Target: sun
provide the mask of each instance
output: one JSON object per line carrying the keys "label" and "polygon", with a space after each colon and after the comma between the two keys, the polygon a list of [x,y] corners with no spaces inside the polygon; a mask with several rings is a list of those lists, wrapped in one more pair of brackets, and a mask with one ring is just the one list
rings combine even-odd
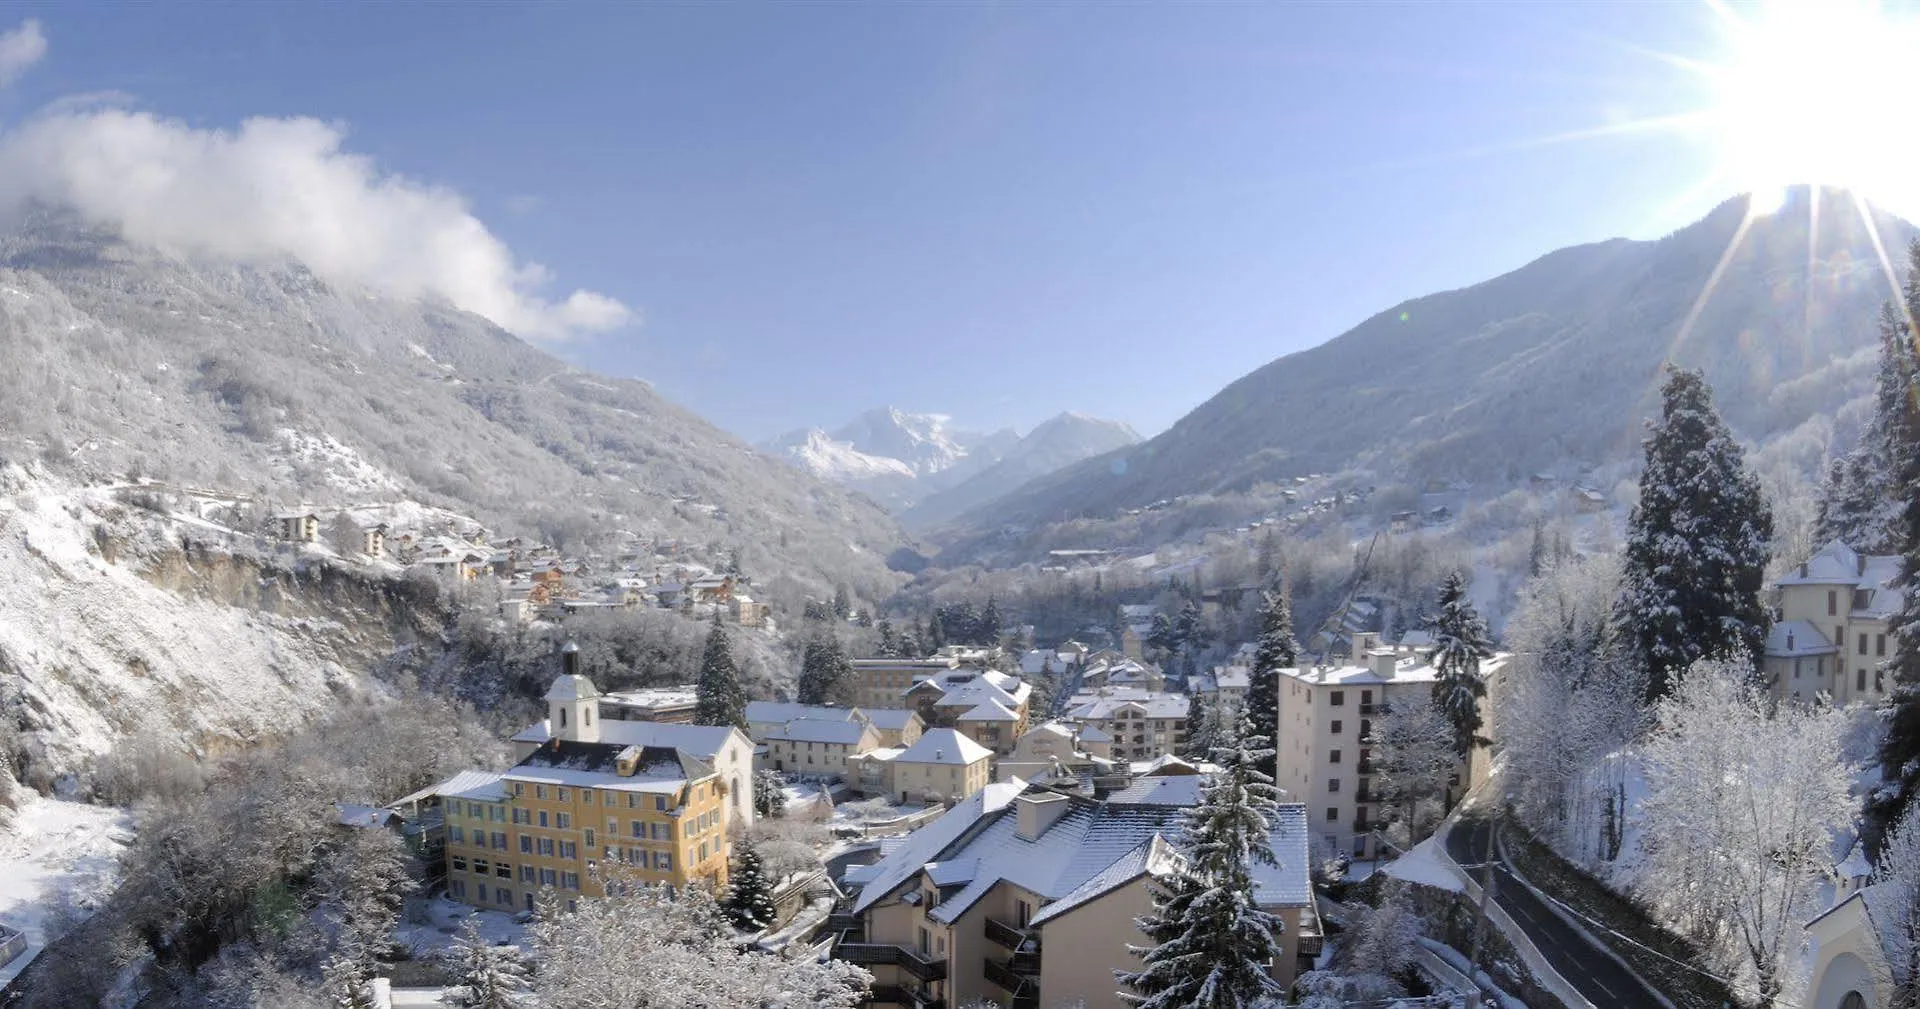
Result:
{"label": "sun", "polygon": [[1724,45],[1717,59],[1692,64],[1706,79],[1710,101],[1699,124],[1713,148],[1718,175],[1754,196],[1753,211],[1777,206],[1788,187],[1801,184],[1843,188],[1903,217],[1920,214],[1920,131],[1915,130],[1914,67],[1920,67],[1920,9],[1851,0],[1778,0],[1740,8],[1710,2]]}

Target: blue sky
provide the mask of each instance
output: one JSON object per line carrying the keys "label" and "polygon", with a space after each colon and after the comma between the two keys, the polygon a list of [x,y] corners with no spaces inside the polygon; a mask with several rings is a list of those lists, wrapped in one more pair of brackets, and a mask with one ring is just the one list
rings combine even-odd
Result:
{"label": "blue sky", "polygon": [[641,324],[558,344],[564,357],[604,372],[648,378],[670,397],[746,438],[838,422],[876,404],[951,413],[968,426],[1029,425],[1067,408],[1123,419],[1152,434],[1252,367],[1326,340],[1398,300],[1482,280],[1560,246],[1618,235],[1656,237],[1732,193],[1686,191],[1706,174],[1712,151],[1687,136],[1622,136],[1542,144],[1544,138],[1698,106],[1700,83],[1646,51],[1709,55],[1715,36],[1699,4],[1563,5],[609,5],[546,6],[246,5],[37,9],[50,52],[0,99],[16,123],[60,96],[113,90],[134,107],[199,128],[231,129],[248,116],[309,116],[344,126],[346,149],[408,179],[457,191],[515,256],[550,269],[555,298],[578,286],[616,298],[641,315]]}

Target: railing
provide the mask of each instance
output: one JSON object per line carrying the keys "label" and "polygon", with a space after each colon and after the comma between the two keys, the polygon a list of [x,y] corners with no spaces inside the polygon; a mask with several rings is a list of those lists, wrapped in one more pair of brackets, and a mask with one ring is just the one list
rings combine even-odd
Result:
{"label": "railing", "polygon": [[874,985],[868,1000],[870,1004],[889,1004],[920,1009],[945,1009],[946,1004],[944,999],[936,998],[921,989],[897,985]]}
{"label": "railing", "polygon": [[1371,758],[1362,758],[1358,763],[1358,773],[1365,774],[1373,773],[1374,769],[1374,764]]}
{"label": "railing", "polygon": [[947,960],[928,958],[904,946],[880,943],[851,943],[843,942],[836,945],[833,952],[835,958],[861,965],[883,965],[900,967],[922,982],[945,980],[949,974]]}
{"label": "railing", "polygon": [[1027,937],[1022,931],[1006,923],[991,917],[985,919],[985,934],[988,939],[1011,951],[1018,950]]}
{"label": "railing", "polygon": [[988,957],[985,961],[985,975],[989,981],[1006,991],[1012,996],[1011,1006],[1024,1008],[1037,1005],[1039,984],[1035,979],[1015,972],[1007,965]]}
{"label": "railing", "polygon": [[1384,705],[1372,703],[1363,703],[1358,706],[1360,714],[1364,716],[1383,713]]}

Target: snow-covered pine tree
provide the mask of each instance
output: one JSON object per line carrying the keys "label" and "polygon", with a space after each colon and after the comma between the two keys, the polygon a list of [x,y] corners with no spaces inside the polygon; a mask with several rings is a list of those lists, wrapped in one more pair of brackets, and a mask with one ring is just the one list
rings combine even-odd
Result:
{"label": "snow-covered pine tree", "polygon": [[694,722],[701,725],[714,726],[733,726],[745,730],[746,693],[740,682],[738,668],[732,656],[726,630],[716,614],[706,641],[697,688]]}
{"label": "snow-covered pine tree", "polygon": [[1480,673],[1480,661],[1494,654],[1489,630],[1467,595],[1465,577],[1456,569],[1446,575],[1438,591],[1438,612],[1422,623],[1434,638],[1428,660],[1437,673],[1432,690],[1433,705],[1452,726],[1454,752],[1464,759],[1476,741],[1482,722],[1478,704],[1487,691]]}
{"label": "snow-covered pine tree", "polygon": [[817,634],[806,644],[803,656],[802,669],[796,686],[797,698],[801,704],[851,706],[852,670],[844,650],[837,637],[830,633]]}
{"label": "snow-covered pine tree", "polygon": [[[1254,733],[1271,741],[1278,738],[1277,710],[1280,670],[1298,665],[1298,645],[1294,637],[1290,600],[1285,589],[1262,593],[1261,630],[1249,679],[1246,712]],[[1275,758],[1269,757],[1260,769],[1270,777],[1276,773]]]}
{"label": "snow-covered pine tree", "polygon": [[1279,793],[1261,767],[1271,755],[1267,740],[1254,734],[1246,718],[1226,728],[1211,757],[1220,769],[1202,789],[1202,803],[1190,810],[1179,846],[1185,856],[1181,866],[1154,886],[1155,910],[1138,921],[1142,930],[1156,945],[1132,949],[1144,961],[1141,971],[1116,971],[1117,980],[1133,990],[1120,996],[1129,1004],[1150,1009],[1249,1009],[1259,1000],[1278,996],[1282,991],[1267,969],[1279,949],[1280,920],[1254,905],[1250,867],[1275,862],[1268,839]]}
{"label": "snow-covered pine tree", "polygon": [[1662,391],[1662,414],[1649,423],[1639,501],[1631,514],[1619,615],[1637,663],[1646,671],[1649,698],[1656,699],[1671,693],[1674,678],[1700,658],[1741,654],[1757,665],[1771,617],[1760,597],[1773,529],[1770,509],[1741,449],[1714,409],[1709,388],[1700,372],[1669,365]]}
{"label": "snow-covered pine tree", "polygon": [[446,953],[446,963],[459,982],[442,998],[449,1004],[469,1009],[514,1009],[522,1004],[521,995],[529,988],[529,970],[516,946],[495,946],[479,931],[477,915],[466,919]]}
{"label": "snow-covered pine tree", "polygon": [[1197,760],[1208,758],[1217,740],[1215,721],[1216,707],[1205,694],[1190,687],[1189,702],[1186,718],[1187,732],[1182,755]]}
{"label": "snow-covered pine tree", "polygon": [[1001,618],[995,598],[990,595],[984,609],[979,617],[978,644],[991,647],[999,644],[1002,631]]}
{"label": "snow-covered pine tree", "polygon": [[1920,1009],[1920,803],[1910,806],[1883,841],[1874,880],[1881,898],[1874,902],[1880,937],[1898,979],[1892,1009]]}
{"label": "snow-covered pine tree", "polygon": [[322,967],[322,992],[327,1004],[335,1009],[372,1009],[373,1004],[366,971],[357,958],[344,954],[337,954],[329,959]]}
{"label": "snow-covered pine tree", "polygon": [[754,808],[757,816],[770,817],[784,816],[787,801],[782,777],[772,769],[764,768],[754,772],[752,788]]}
{"label": "snow-covered pine tree", "polygon": [[898,651],[899,643],[896,637],[891,621],[882,616],[877,623],[877,640],[875,652],[875,656],[881,658],[895,658],[902,657]]}
{"label": "snow-covered pine tree", "polygon": [[727,893],[722,907],[737,929],[750,933],[763,931],[773,925],[777,913],[773,898],[773,885],[766,875],[762,859],[751,843],[739,843],[735,849],[735,867],[729,876]]}
{"label": "snow-covered pine tree", "polygon": [[1898,553],[1902,548],[1901,517],[1906,496],[1901,493],[1900,469],[1910,450],[1901,440],[1910,401],[1901,334],[1905,328],[1904,319],[1889,305],[1884,308],[1880,320],[1881,351],[1874,412],[1852,451],[1832,461],[1818,504],[1814,538],[1821,544],[1837,539],[1858,551],[1871,554]]}
{"label": "snow-covered pine tree", "polygon": [[[1920,335],[1907,328],[1903,323],[1886,329],[1883,345],[1883,379],[1881,408],[1887,412],[1885,424],[1892,463],[1890,483],[1899,503],[1898,533],[1903,561],[1899,580],[1904,593],[1902,609],[1892,620],[1895,642],[1894,654],[1888,664],[1894,684],[1888,728],[1880,753],[1881,767],[1890,784],[1872,801],[1876,821],[1882,825],[1895,822],[1920,794]],[[1920,241],[1910,251],[1910,271],[1905,293],[1909,314],[1920,307]]]}

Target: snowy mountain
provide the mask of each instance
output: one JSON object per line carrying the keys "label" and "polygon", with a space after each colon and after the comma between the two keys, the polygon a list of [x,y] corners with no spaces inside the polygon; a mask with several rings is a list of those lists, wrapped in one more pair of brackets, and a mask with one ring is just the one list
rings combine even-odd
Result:
{"label": "snowy mountain", "polygon": [[249,265],[172,255],[128,243],[59,214],[41,212],[0,242],[0,460],[37,459],[82,483],[131,473],[248,494],[273,506],[353,504],[408,499],[474,516],[501,532],[532,534],[574,550],[619,532],[733,550],[756,576],[792,576],[802,591],[825,592],[838,583],[877,598],[896,581],[883,561],[903,540],[894,522],[870,502],[767,458],[659,395],[644,382],[609,378],[574,368],[473,314],[428,301],[386,296],[326,283],[296,263]]}
{"label": "snowy mountain", "polygon": [[[1635,467],[1643,420],[1656,408],[1660,371],[1667,361],[1705,369],[1717,403],[1737,434],[1761,445],[1768,459],[1810,474],[1833,447],[1845,451],[1858,429],[1874,366],[1877,313],[1891,293],[1871,234],[1844,194],[1822,193],[1817,216],[1804,188],[1778,210],[1746,224],[1747,200],[1730,200],[1696,223],[1655,241],[1618,239],[1555,251],[1498,279],[1397,304],[1323,345],[1282,357],[1240,379],[1147,442],[1065,467],[966,514],[942,535],[950,557],[963,558],[1010,526],[1041,534],[1054,523],[1118,520],[1129,510],[1194,495],[1217,505],[1304,475],[1360,469],[1369,483],[1417,485],[1433,479],[1490,487],[1517,486],[1533,471],[1588,472]],[[1911,224],[1877,213],[1878,237],[1897,257],[1916,233]]]}
{"label": "snowy mountain", "polygon": [[1142,438],[1126,423],[1066,412],[1047,420],[1032,430],[997,461],[959,483],[929,495],[899,516],[903,524],[913,529],[932,528],[956,516],[1010,493],[1028,482],[1087,458],[1138,444]]}
{"label": "snowy mountain", "polygon": [[899,514],[947,492],[959,494],[947,505],[934,505],[934,514],[949,514],[986,501],[1038,475],[1098,453],[1138,441],[1138,436],[1124,424],[1069,413],[1053,418],[1023,437],[1010,428],[985,433],[956,427],[947,415],[909,412],[887,406],[867,412],[832,432],[817,428],[796,431],[764,446],[766,450],[822,478],[859,491]]}

